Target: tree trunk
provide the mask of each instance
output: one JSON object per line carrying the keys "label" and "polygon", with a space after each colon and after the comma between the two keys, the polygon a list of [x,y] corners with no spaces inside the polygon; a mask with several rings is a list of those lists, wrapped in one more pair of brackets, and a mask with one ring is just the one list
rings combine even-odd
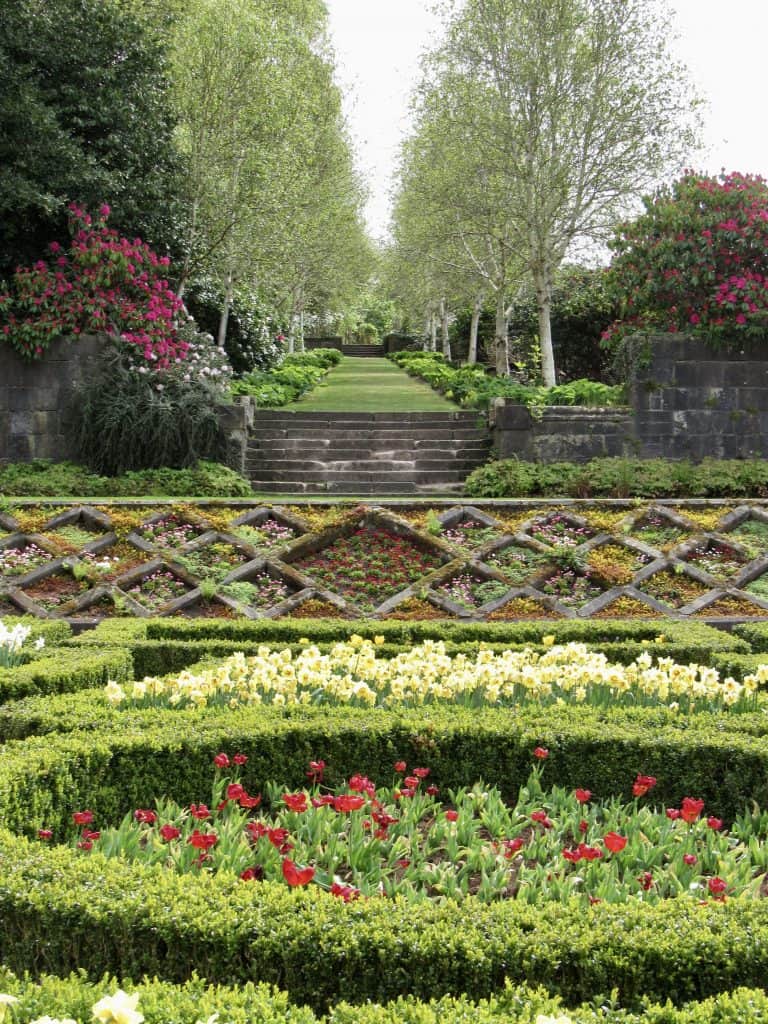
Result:
{"label": "tree trunk", "polygon": [[549,277],[544,268],[536,267],[533,274],[537,303],[542,375],[544,386],[549,387],[555,386],[556,379],[551,327],[551,291],[549,285]]}
{"label": "tree trunk", "polygon": [[495,333],[494,339],[495,367],[498,376],[509,376],[508,340],[507,335],[508,322],[503,291],[499,290],[496,297]]}
{"label": "tree trunk", "polygon": [[479,293],[474,300],[472,316],[470,327],[468,358],[468,365],[475,365],[477,361],[477,349],[479,322],[482,309],[483,296]]}
{"label": "tree trunk", "polygon": [[450,361],[451,357],[451,353],[448,330],[448,307],[445,298],[441,298],[439,310],[441,326],[442,352],[446,360]]}
{"label": "tree trunk", "polygon": [[233,274],[231,268],[227,274],[223,308],[221,313],[218,330],[217,341],[218,346],[223,349],[225,344],[226,335],[229,315],[233,297]]}
{"label": "tree trunk", "polygon": [[430,315],[429,327],[430,333],[429,351],[437,351],[437,321],[435,313],[433,311]]}

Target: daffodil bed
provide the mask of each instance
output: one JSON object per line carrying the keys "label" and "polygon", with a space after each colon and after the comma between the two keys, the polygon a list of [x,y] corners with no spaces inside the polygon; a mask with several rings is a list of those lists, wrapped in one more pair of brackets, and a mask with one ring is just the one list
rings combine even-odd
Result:
{"label": "daffodil bed", "polygon": [[[432,624],[264,623],[243,624],[250,649],[237,655],[236,623],[161,623],[161,643],[185,645],[186,668],[143,681],[135,661],[148,660],[153,623],[138,631],[105,624],[102,637],[51,635],[22,669],[69,652],[92,652],[109,635],[124,674],[107,688],[103,678],[80,685],[79,691],[8,701],[0,708],[0,1011],[17,1024],[48,1018],[138,1024],[140,1015],[151,1021],[757,1020],[766,1009],[768,913],[765,900],[768,719],[758,659],[730,681],[703,658],[695,668],[676,664],[667,652],[668,633],[683,649],[676,625],[615,626],[626,656],[619,662],[578,639],[591,623],[569,623],[565,629],[514,634],[514,627],[470,628],[471,646],[456,651],[433,636],[414,636]],[[214,662],[194,666],[194,636],[218,637]],[[717,634],[722,657],[749,658],[749,646],[740,638]],[[486,630],[494,649],[479,650],[471,630]],[[22,978],[24,970],[61,974],[61,980]],[[692,627],[691,645],[704,644],[706,627]],[[504,635],[518,639],[518,650],[500,649]],[[81,966],[94,981],[65,977]],[[193,970],[217,988],[189,979]],[[144,974],[165,981],[136,984]]]}

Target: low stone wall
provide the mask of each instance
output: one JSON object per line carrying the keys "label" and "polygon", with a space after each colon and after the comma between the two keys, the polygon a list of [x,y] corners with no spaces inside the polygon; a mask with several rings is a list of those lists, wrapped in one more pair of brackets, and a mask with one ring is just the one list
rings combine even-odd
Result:
{"label": "low stone wall", "polygon": [[549,462],[565,461],[582,462],[597,457],[628,456],[634,453],[632,413],[630,409],[553,406],[531,412],[529,408],[520,404],[498,399],[491,412],[491,422],[495,447],[500,459],[515,458],[528,461]]}
{"label": "low stone wall", "polygon": [[747,343],[718,350],[698,340],[666,334],[634,339],[631,350],[634,372],[630,387],[630,403],[634,411],[633,431],[638,443],[639,454],[645,457],[689,458],[696,461],[708,456],[727,458],[765,457],[768,453],[768,345]]}
{"label": "low stone wall", "polygon": [[62,460],[73,457],[68,432],[75,384],[85,379],[95,366],[104,338],[98,335],[83,336],[76,341],[62,339],[54,342],[42,361],[32,362],[24,359],[7,345],[0,345],[0,461],[25,462],[38,459]]}

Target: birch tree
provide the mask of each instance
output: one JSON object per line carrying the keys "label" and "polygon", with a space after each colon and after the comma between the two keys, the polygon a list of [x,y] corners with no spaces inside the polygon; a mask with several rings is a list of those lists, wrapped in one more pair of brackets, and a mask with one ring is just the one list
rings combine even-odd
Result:
{"label": "birch tree", "polygon": [[697,105],[683,69],[669,55],[670,16],[662,0],[450,0],[444,5],[448,22],[446,40],[431,58],[432,88],[440,88],[456,133],[503,197],[510,233],[504,242],[524,263],[536,290],[543,379],[548,386],[556,382],[550,321],[552,275],[576,240],[604,238],[612,223],[650,187],[689,160],[698,136]]}

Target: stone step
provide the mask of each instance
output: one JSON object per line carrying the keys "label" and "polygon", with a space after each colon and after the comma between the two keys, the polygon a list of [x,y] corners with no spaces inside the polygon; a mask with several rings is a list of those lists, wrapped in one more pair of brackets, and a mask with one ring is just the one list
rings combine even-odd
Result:
{"label": "stone step", "polygon": [[352,447],[347,445],[321,444],[307,440],[291,443],[250,443],[247,449],[247,456],[251,458],[270,458],[293,459],[301,456],[321,460],[362,458],[392,460],[407,460],[420,457],[438,460],[451,460],[458,457],[467,457],[486,458],[489,446],[480,442],[458,443],[451,447],[446,447],[445,442],[394,447],[377,447],[369,445],[361,445]]}
{"label": "stone step", "polygon": [[324,441],[347,440],[357,444],[364,441],[377,443],[391,441],[421,442],[455,440],[467,440],[484,441],[490,444],[490,439],[486,431],[474,428],[436,428],[413,430],[399,428],[387,429],[377,428],[372,430],[354,429],[334,429],[320,430],[320,428],[307,426],[303,427],[272,428],[249,432],[249,442],[283,438],[288,439],[311,439],[319,442]]}
{"label": "stone step", "polygon": [[285,421],[292,424],[306,422],[315,424],[326,423],[330,426],[342,423],[367,424],[375,425],[416,423],[426,425],[432,422],[436,424],[459,423],[463,422],[475,425],[485,422],[483,414],[475,411],[460,410],[444,412],[409,412],[395,413],[339,412],[287,411],[283,409],[255,409],[253,415],[256,422]]}
{"label": "stone step", "polygon": [[359,357],[379,357],[383,358],[385,355],[384,349],[382,345],[352,344],[354,345],[342,345],[341,350],[342,354],[346,356]]}
{"label": "stone step", "polygon": [[[390,470],[385,472],[379,469],[369,471],[339,470],[314,470],[311,475],[312,481],[321,482],[359,480],[373,482],[384,480],[395,482],[412,482],[418,484],[422,484],[460,481],[464,479],[465,473],[442,470]],[[258,472],[258,480],[272,479],[275,481],[302,480],[309,482],[309,474],[289,468],[274,469],[267,473]]]}
{"label": "stone step", "polygon": [[369,474],[416,473],[427,471],[443,472],[453,477],[457,474],[466,475],[483,463],[484,459],[463,459],[455,458],[449,463],[444,460],[385,460],[363,459],[333,460],[313,460],[249,459],[246,463],[247,472],[256,472],[265,477],[275,472],[292,472],[297,477],[340,471],[351,471]]}
{"label": "stone step", "polygon": [[[354,480],[341,483],[337,482],[320,482],[303,480],[291,481],[279,481],[255,479],[250,483],[256,493],[295,494],[325,494],[376,495],[411,495],[420,493],[420,488],[412,482],[396,482],[376,483],[369,481]],[[445,491],[451,490],[449,485]]]}

